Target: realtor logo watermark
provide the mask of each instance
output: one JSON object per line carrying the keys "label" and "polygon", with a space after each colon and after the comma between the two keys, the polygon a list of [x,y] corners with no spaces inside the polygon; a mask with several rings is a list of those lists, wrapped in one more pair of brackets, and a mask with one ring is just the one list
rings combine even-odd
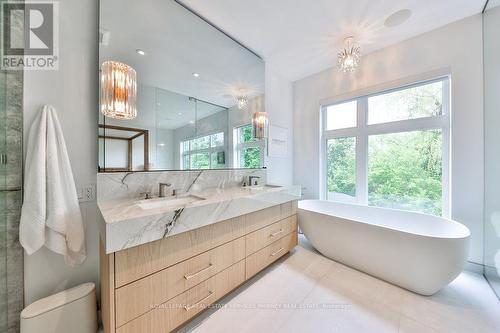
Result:
{"label": "realtor logo watermark", "polygon": [[57,1],[7,1],[3,0],[1,3],[1,15],[2,19],[1,32],[1,62],[0,66],[2,70],[58,70],[59,38],[59,28],[58,24],[59,4]]}

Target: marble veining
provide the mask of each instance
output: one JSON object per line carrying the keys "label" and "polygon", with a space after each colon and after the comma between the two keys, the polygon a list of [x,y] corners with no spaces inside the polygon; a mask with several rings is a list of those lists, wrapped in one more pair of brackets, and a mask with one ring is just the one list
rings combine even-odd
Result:
{"label": "marble veining", "polygon": [[[252,175],[261,177],[261,182],[265,183],[266,177],[265,170],[211,170],[200,172],[177,172],[128,174],[98,174],[98,193],[103,186],[106,192],[98,194],[98,204],[102,218],[100,220],[100,230],[105,243],[107,254],[153,241],[246,214],[290,201],[301,199],[301,188],[297,186],[262,186],[242,187],[241,183],[244,177]],[[151,200],[162,200],[158,206],[145,209],[139,205],[145,202],[139,194],[146,189],[154,189],[159,182],[167,182],[186,191],[178,196]],[[201,200],[177,204],[175,200],[187,196],[195,196]],[[122,183],[123,176],[126,180]]]}
{"label": "marble veining", "polygon": [[211,188],[220,188],[239,187],[244,179],[251,175],[260,177],[259,183],[266,184],[266,169],[236,169],[234,170],[204,170],[182,171],[147,172],[125,173],[99,173],[97,177],[97,200],[102,201],[121,199],[137,199],[141,197],[141,193],[149,192],[154,195],[158,195],[158,187],[159,183],[167,183],[171,184],[171,188],[180,193],[195,190]]}

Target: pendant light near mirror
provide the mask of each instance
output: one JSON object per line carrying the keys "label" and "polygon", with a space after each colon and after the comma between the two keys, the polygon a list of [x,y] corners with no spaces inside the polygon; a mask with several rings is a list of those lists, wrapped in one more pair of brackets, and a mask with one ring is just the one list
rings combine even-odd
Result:
{"label": "pendant light near mirror", "polygon": [[255,112],[253,115],[252,119],[253,135],[254,139],[255,139],[259,140],[268,138],[268,116],[267,112]]}
{"label": "pendant light near mirror", "polygon": [[137,117],[137,78],[136,71],[128,65],[117,61],[105,61],[101,67],[101,99],[100,106],[102,114],[109,118],[129,120]]}
{"label": "pendant light near mirror", "polygon": [[338,53],[338,59],[337,63],[339,70],[345,73],[354,72],[357,68],[359,64],[361,58],[361,54],[360,47],[354,43],[354,37],[351,36],[344,39],[344,47],[342,51]]}

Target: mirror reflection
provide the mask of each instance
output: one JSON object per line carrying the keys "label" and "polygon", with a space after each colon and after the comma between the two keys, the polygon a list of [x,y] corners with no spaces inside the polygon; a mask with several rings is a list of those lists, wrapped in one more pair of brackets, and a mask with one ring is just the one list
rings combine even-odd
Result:
{"label": "mirror reflection", "polygon": [[263,168],[265,141],[254,134],[251,117],[257,112],[264,112],[264,62],[256,55],[196,15],[172,0],[101,0],[100,44],[101,84],[100,91],[101,99],[99,117],[99,172],[241,168]]}

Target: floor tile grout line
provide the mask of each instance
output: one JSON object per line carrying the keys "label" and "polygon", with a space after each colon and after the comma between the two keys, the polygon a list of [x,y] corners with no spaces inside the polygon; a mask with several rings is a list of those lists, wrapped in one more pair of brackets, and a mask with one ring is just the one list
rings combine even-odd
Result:
{"label": "floor tile grout line", "polygon": [[[329,264],[332,266],[327,270],[326,270],[324,274],[323,274],[319,277],[314,279],[315,281],[308,292],[296,303],[298,304],[303,304],[305,300],[306,299],[310,296],[319,283],[326,275],[335,270],[335,268],[333,264]],[[279,333],[279,332],[287,323],[285,320],[280,326],[273,331],[275,333]],[[295,312],[299,310],[300,309],[295,309],[290,313],[289,317],[291,317]],[[310,251],[306,249],[305,249],[303,250]]]}

